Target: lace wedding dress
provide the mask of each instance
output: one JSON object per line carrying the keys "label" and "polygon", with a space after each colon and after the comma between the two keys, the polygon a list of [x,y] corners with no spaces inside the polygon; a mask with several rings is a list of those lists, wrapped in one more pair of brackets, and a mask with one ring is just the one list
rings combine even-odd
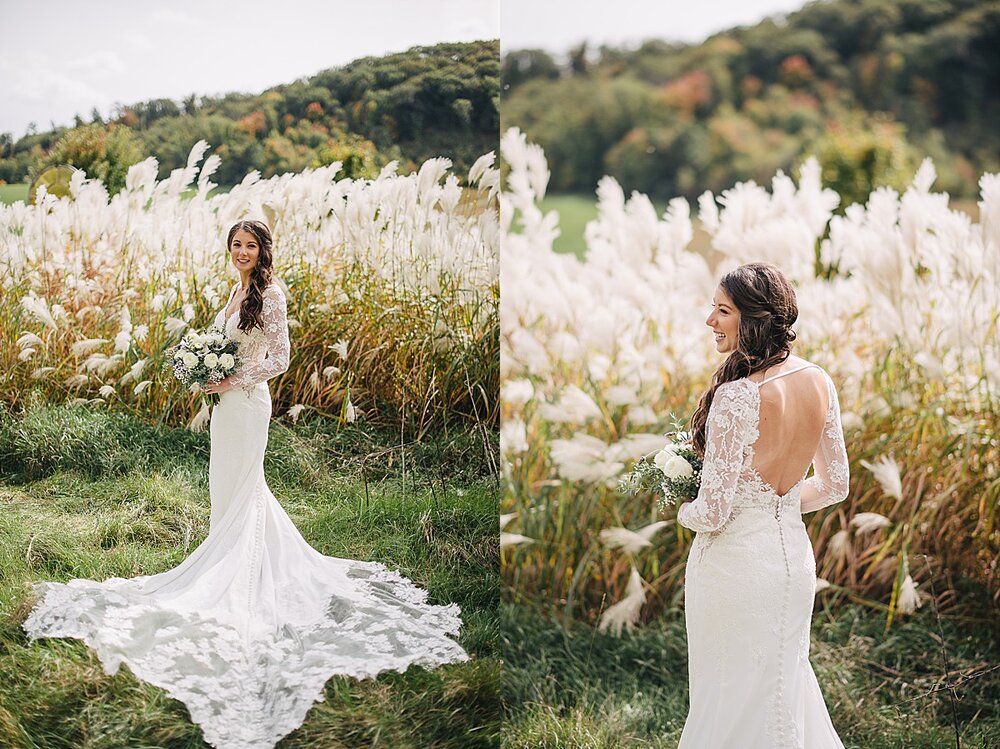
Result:
{"label": "lace wedding dress", "polygon": [[312,703],[323,698],[324,684],[333,674],[369,678],[384,670],[404,671],[412,663],[428,667],[469,658],[466,651],[447,635],[457,635],[461,624],[458,604],[430,605],[425,591],[381,564],[323,556],[304,540],[267,485],[262,467],[272,406],[267,380],[288,369],[289,347],[285,297],[275,283],[264,289],[263,328],[254,327],[249,334],[237,330],[238,309],[227,321],[224,306],[215,322],[239,343],[244,363],[232,380],[239,386],[222,393],[211,415],[210,530],[206,539],[178,567],[159,574],[100,582],[82,579],[34,585],[40,601],[22,626],[31,637],[70,637],[82,639],[97,652],[106,672],[113,675],[124,661],[139,678],[162,688],[185,704],[209,744],[220,749],[270,749],[279,739],[301,725]]}
{"label": "lace wedding dress", "polygon": [[677,512],[680,524],[697,531],[686,566],[684,601],[689,651],[689,711],[678,749],[844,749],[830,718],[809,658],[810,628],[816,581],[814,553],[801,515],[842,500],[847,496],[849,472],[836,390],[829,376],[821,370],[829,392],[825,422],[813,462],[814,476],[803,478],[781,497],[760,477],[755,463],[761,401],[760,384],[815,366],[809,363],[758,383],[744,378],[717,387],[708,417],[706,448],[700,491],[695,501],[682,504]]}

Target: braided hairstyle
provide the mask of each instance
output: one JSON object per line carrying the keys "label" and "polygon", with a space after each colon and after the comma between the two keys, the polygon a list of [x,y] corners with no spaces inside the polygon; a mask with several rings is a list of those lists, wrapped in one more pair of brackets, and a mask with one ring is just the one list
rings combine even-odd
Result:
{"label": "braided hairstyle", "polygon": [[727,274],[720,280],[720,285],[739,311],[740,315],[736,347],[714,373],[709,387],[702,395],[690,423],[693,449],[703,456],[706,443],[708,413],[716,391],[721,384],[742,378],[784,362],[791,353],[791,345],[797,336],[791,327],[797,319],[798,311],[795,292],[782,272],[776,266],[766,263],[753,263],[740,266]]}
{"label": "braided hairstyle", "polygon": [[271,282],[273,273],[272,236],[266,224],[256,220],[243,220],[233,225],[228,232],[227,250],[231,252],[233,239],[238,231],[243,230],[253,234],[257,241],[259,248],[258,259],[251,272],[248,291],[241,305],[238,329],[248,333],[254,326],[263,327],[261,316],[263,303],[263,290]]}

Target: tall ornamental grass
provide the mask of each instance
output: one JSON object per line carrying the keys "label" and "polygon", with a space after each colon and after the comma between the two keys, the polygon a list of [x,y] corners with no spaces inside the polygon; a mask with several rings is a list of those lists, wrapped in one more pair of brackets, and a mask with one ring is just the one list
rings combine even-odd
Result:
{"label": "tall ornamental grass", "polygon": [[[41,192],[36,205],[0,206],[0,378],[3,401],[17,409],[35,392],[50,402],[87,402],[96,407],[137,411],[161,422],[191,421],[199,405],[162,369],[166,351],[189,328],[210,325],[238,278],[224,245],[229,226],[247,216],[267,220],[275,237],[275,274],[287,291],[292,351],[289,371],[270,384],[277,409],[300,417],[305,410],[343,419],[399,423],[410,432],[498,423],[498,175],[492,151],[475,162],[464,189],[445,158],[429,159],[416,173],[397,175],[394,161],[374,179],[338,179],[341,163],[263,180],[255,171],[228,192],[213,194],[211,177],[221,163],[203,140],[193,147],[186,167],[159,181],[153,157],[129,168],[125,189],[110,198],[103,184],[78,172],[65,199]],[[192,423],[203,424],[208,411],[202,410]]]}
{"label": "tall ornamental grass", "polygon": [[598,217],[587,225],[581,256],[552,252],[559,216],[539,209],[550,175],[543,151],[514,128],[501,137],[501,154],[509,174],[501,201],[503,260],[501,271],[501,445],[507,482],[504,504],[503,572],[509,599],[619,628],[680,603],[684,558],[694,534],[672,521],[660,528],[652,496],[624,497],[614,487],[633,460],[663,445],[663,434],[688,418],[720,359],[705,320],[720,275],[741,263],[763,260],[779,265],[796,285],[800,311],[796,352],[828,369],[838,388],[851,467],[851,491],[847,501],[804,517],[818,557],[819,597],[857,600],[885,612],[886,624],[928,602],[932,586],[942,610],[970,608],[975,596],[964,592],[969,580],[995,606],[1000,599],[998,503],[1000,496],[1000,418],[1000,175],[981,177],[980,223],[949,207],[948,195],[933,193],[934,168],[928,159],[903,195],[885,187],[836,216],[839,196],[820,184],[818,163],[807,159],[797,181],[779,172],[768,189],[750,182],[699,199],[698,219],[713,241],[710,252],[693,252],[691,206],[677,197],[660,216],[642,193],[628,197],[610,176],[597,189]]}

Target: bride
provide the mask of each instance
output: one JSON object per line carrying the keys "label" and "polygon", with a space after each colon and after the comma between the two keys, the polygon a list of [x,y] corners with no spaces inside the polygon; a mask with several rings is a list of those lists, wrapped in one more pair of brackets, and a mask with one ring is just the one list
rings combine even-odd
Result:
{"label": "bride", "polygon": [[[739,267],[721,279],[707,324],[714,330],[718,352],[730,354],[715,373],[691,420],[692,443],[705,456],[698,498],[679,507],[678,523],[697,532],[687,560],[684,600],[689,652],[689,711],[678,749],[844,749],[830,718],[808,655],[816,578],[813,550],[801,516],[847,498],[849,473],[836,390],[828,374],[818,366],[790,354],[798,312],[794,292],[782,273],[772,265],[756,263]],[[804,478],[811,464],[815,475]]]}
{"label": "bride", "polygon": [[160,687],[185,704],[209,744],[220,749],[268,749],[301,724],[313,702],[323,699],[324,683],[333,675],[372,677],[386,669],[402,671],[414,663],[428,667],[469,659],[466,651],[447,635],[457,635],[461,624],[458,605],[430,605],[425,591],[381,564],[323,556],[305,541],[268,487],[262,468],[272,404],[267,380],[287,370],[290,353],[285,296],[272,278],[272,239],[266,224],[243,220],[230,228],[227,245],[240,279],[215,321],[238,344],[244,365],[233,375],[206,389],[221,396],[211,415],[210,528],[207,538],[178,566],[162,573],[128,579],[35,583],[39,601],[23,625],[30,637],[70,637],[82,639],[97,652],[106,672],[113,675],[124,661],[137,677]]}

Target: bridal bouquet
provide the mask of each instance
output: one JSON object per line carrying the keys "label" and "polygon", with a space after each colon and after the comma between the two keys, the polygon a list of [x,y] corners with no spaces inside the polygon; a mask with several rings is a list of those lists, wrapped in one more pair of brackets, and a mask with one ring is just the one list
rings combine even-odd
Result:
{"label": "bridal bouquet", "polygon": [[686,432],[673,432],[668,435],[670,441],[664,448],[657,452],[639,459],[631,471],[621,479],[619,487],[624,493],[635,494],[642,491],[652,491],[661,495],[658,504],[661,511],[665,510],[667,505],[673,505],[679,500],[694,500],[699,490],[702,466],[702,460],[693,450],[690,443],[690,434]]}
{"label": "bridal bouquet", "polygon": [[[172,348],[168,355],[167,366],[171,368],[175,377],[187,386],[197,385],[202,388],[211,383],[216,383],[236,371],[240,361],[237,355],[238,343],[227,337],[223,331],[214,324],[204,331],[190,331],[184,335],[180,343]],[[219,398],[216,393],[209,396],[210,402],[217,403]]]}

